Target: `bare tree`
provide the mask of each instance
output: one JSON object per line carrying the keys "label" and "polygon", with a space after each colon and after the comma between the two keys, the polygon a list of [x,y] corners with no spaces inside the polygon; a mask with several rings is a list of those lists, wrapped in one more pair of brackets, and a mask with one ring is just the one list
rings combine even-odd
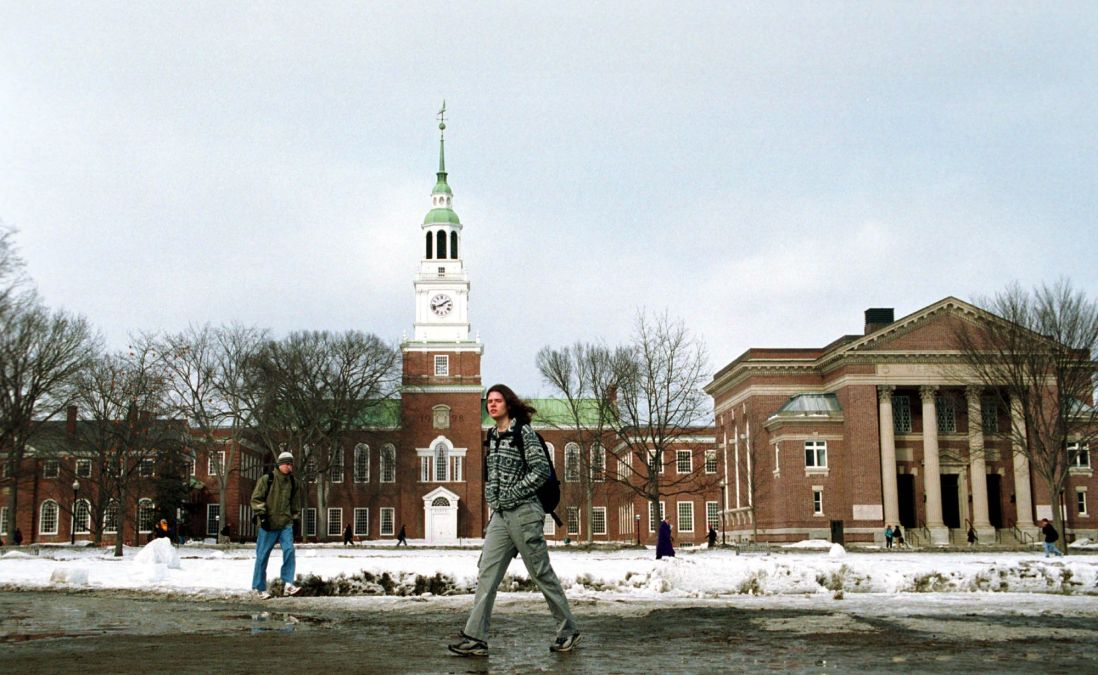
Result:
{"label": "bare tree", "polygon": [[263,343],[264,333],[255,329],[237,326],[215,328],[208,326],[192,327],[180,333],[153,340],[151,346],[159,355],[172,409],[189,425],[191,447],[203,449],[217,478],[220,521],[217,540],[224,543],[229,537],[225,534],[227,494],[231,482],[238,471],[237,456],[251,426],[254,411],[248,405],[248,369]]}
{"label": "bare tree", "polygon": [[603,485],[606,477],[606,445],[612,434],[617,416],[614,399],[618,385],[618,373],[614,351],[604,345],[578,343],[561,349],[542,348],[537,355],[537,366],[544,380],[564,398],[566,420],[556,426],[567,430],[566,439],[580,446],[578,474],[583,510],[586,515],[586,542],[591,543],[593,536],[593,500],[596,486]]}
{"label": "bare tree", "polygon": [[1098,305],[1064,279],[1051,286],[1042,285],[1029,292],[1015,283],[984,304],[988,312],[978,314],[972,323],[961,323],[955,333],[967,373],[981,383],[1020,424],[1012,424],[1010,432],[1014,448],[1044,482],[1053,507],[1053,517],[1059,532],[1065,533],[1061,496],[1076,456],[1098,437],[1098,408],[1095,401],[1095,355],[1098,350]]}
{"label": "bare tree", "polygon": [[341,459],[351,435],[366,426],[370,413],[398,394],[400,379],[400,352],[374,335],[356,331],[334,334],[326,332],[294,332],[281,341],[269,341],[258,355],[255,366],[255,389],[256,431],[264,446],[273,450],[287,446],[296,451],[307,484],[315,482],[319,532],[327,529],[326,507],[333,469],[344,465]]}
{"label": "bare tree", "polygon": [[618,384],[618,412],[614,429],[618,444],[615,454],[620,459],[618,481],[649,502],[652,514],[659,514],[659,497],[693,493],[716,484],[716,476],[705,476],[704,466],[694,465],[690,472],[665,471],[665,466],[675,466],[675,452],[689,436],[708,426],[711,411],[702,388],[708,373],[706,349],[700,339],[692,335],[683,322],[670,319],[666,313],[651,318],[642,312],[638,315],[632,343],[628,349],[618,351],[614,360],[615,380]]}
{"label": "bare tree", "polygon": [[90,462],[88,475],[81,477],[91,488],[82,492],[89,504],[90,526],[95,542],[101,542],[107,513],[116,532],[114,555],[121,558],[123,551],[123,537],[134,500],[141,488],[151,485],[156,466],[164,456],[183,452],[184,427],[168,418],[167,387],[157,357],[146,343],[126,352],[101,356],[80,372],[77,381],[78,385],[73,401],[82,415],[75,426],[72,453],[75,459]]}
{"label": "bare tree", "polygon": [[0,448],[6,448],[7,473],[4,481],[8,488],[8,532],[14,531],[18,502],[18,489],[28,446],[53,418],[66,409],[73,397],[75,376],[92,358],[98,347],[98,340],[85,320],[60,311],[50,311],[33,299],[14,304],[4,316],[0,331]]}

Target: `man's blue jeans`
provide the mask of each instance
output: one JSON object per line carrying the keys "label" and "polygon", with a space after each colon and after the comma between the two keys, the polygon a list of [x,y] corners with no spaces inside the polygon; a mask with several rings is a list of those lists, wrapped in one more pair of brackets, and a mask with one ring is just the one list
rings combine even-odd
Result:
{"label": "man's blue jeans", "polygon": [[1057,556],[1063,556],[1062,552],[1056,546],[1055,542],[1044,542],[1045,557],[1049,557],[1050,555]]}
{"label": "man's blue jeans", "polygon": [[280,545],[282,552],[282,563],[280,577],[284,583],[289,584],[295,580],[295,551],[293,541],[293,523],[280,530],[269,531],[259,526],[257,532],[256,560],[253,575],[252,590],[266,591],[266,571],[269,558],[276,543]]}

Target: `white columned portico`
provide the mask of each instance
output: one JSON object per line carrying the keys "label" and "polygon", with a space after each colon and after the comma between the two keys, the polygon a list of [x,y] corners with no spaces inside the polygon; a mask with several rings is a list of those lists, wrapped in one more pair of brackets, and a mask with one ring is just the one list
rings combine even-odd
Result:
{"label": "white columned portico", "polygon": [[989,521],[985,449],[981,400],[982,391],[977,387],[968,387],[966,391],[968,422],[970,491],[972,496],[972,525],[980,541],[993,542],[995,532]]}
{"label": "white columned portico", "polygon": [[452,491],[440,486],[423,496],[424,510],[425,538],[428,543],[453,543],[457,541],[457,516],[460,497]]}
{"label": "white columned portico", "polygon": [[1030,468],[1026,450],[1022,444],[1022,439],[1026,439],[1026,426],[1022,412],[1017,404],[1012,401],[1011,408],[1012,440],[1013,474],[1016,512],[1016,526],[1023,531],[1032,533],[1036,531],[1036,526],[1033,519],[1033,511],[1032,496],[1030,486]]}
{"label": "white columned portico", "polygon": [[931,542],[935,544],[949,544],[949,529],[944,525],[941,496],[940,457],[936,403],[937,386],[922,386],[920,390],[922,405],[923,454],[924,466],[924,492],[926,499],[926,526],[929,531]]}
{"label": "white columned portico", "polygon": [[892,399],[894,387],[881,385],[878,389],[879,401],[880,446],[881,459],[882,493],[884,504],[885,525],[895,525],[899,523],[897,471],[894,422],[893,418]]}

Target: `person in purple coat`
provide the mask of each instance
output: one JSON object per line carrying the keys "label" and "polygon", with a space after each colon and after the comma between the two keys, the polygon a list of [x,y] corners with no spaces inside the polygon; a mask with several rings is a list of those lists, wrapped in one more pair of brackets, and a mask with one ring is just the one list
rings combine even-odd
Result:
{"label": "person in purple coat", "polygon": [[668,519],[664,518],[659,527],[656,556],[657,560],[665,556],[670,557],[675,557],[675,552],[672,543],[673,539],[671,533],[671,525]]}

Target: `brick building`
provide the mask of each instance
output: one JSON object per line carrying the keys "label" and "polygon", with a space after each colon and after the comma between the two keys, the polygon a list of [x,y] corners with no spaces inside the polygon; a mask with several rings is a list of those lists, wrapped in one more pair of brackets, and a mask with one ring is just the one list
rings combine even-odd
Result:
{"label": "brick building", "polygon": [[[739,540],[792,541],[810,538],[868,542],[881,539],[885,525],[898,523],[919,543],[963,542],[970,523],[982,542],[1025,540],[1036,533],[1035,520],[1052,516],[1053,502],[1040,480],[1034,480],[1026,458],[1014,451],[1009,428],[1019,422],[976,382],[966,381],[958,366],[955,326],[982,311],[951,296],[896,321],[892,309],[868,309],[863,335],[846,335],[823,347],[798,349],[750,349],[719,371],[705,389],[714,398],[719,446],[729,479],[723,495],[727,530]],[[1061,504],[1070,535],[1094,536],[1098,526],[1088,511],[1088,495],[1097,489],[1087,448],[1079,448]]]}
{"label": "brick building", "polygon": [[[308,497],[301,533],[308,540],[339,541],[347,524],[359,539],[394,539],[403,525],[409,537],[442,544],[481,536],[489,515],[483,496],[483,443],[492,421],[484,412],[481,366],[484,344],[470,336],[469,278],[463,264],[462,225],[454,209],[445,166],[444,138],[440,138],[439,166],[428,212],[420,226],[423,255],[414,278],[414,322],[412,336],[401,343],[403,374],[401,396],[378,410],[349,447],[332,459],[331,469],[317,479],[329,481],[325,504],[317,506],[315,486],[305,483]],[[588,531],[595,542],[654,542],[659,515],[651,512],[646,501],[614,479],[626,473],[611,441],[579,448],[577,430],[562,416],[560,401],[537,399],[534,424],[550,445],[552,459],[562,481],[562,502],[557,512],[566,524],[560,528],[547,516],[545,533],[549,539],[587,540]],[[695,430],[678,441],[662,461],[670,476],[696,484],[696,490],[678,488],[661,499],[661,509],[672,519],[678,544],[703,543],[709,525],[719,524],[719,464],[712,428]],[[230,456],[228,496],[223,515],[218,503],[217,464],[198,451],[189,466],[194,490],[180,529],[190,536],[214,536],[227,525],[233,539],[255,538],[248,502],[252,488],[270,460],[246,445]],[[72,528],[70,481],[44,471],[32,452],[21,494],[18,521],[27,541],[62,542],[69,538]],[[118,535],[130,542],[142,542],[151,527],[152,499],[147,487],[140,487],[129,505],[136,526]],[[594,463],[590,507],[579,474],[581,455]],[[77,539],[86,539],[87,527],[77,527]],[[297,476],[309,476],[308,467],[298,467]]]}

